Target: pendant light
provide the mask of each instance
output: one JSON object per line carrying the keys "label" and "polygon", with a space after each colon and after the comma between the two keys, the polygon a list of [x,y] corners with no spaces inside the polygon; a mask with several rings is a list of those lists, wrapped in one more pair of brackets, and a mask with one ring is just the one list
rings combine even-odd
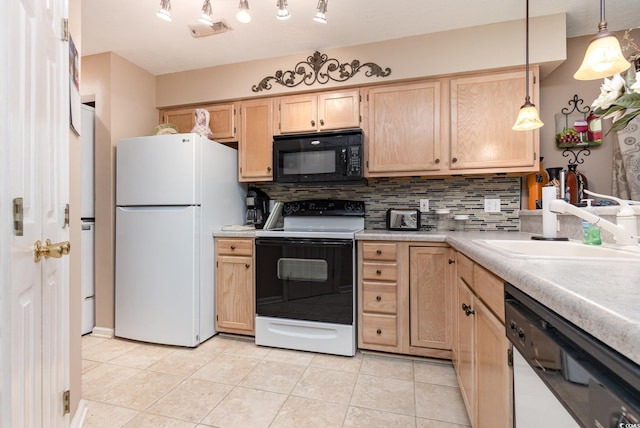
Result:
{"label": "pendant light", "polygon": [[287,9],[287,1],[285,0],[278,0],[277,3],[278,10],[277,15],[277,19],[281,20],[285,20],[290,18],[290,14],[288,10]]}
{"label": "pendant light", "polygon": [[623,56],[619,42],[613,33],[607,30],[607,23],[605,19],[605,0],[600,0],[600,21],[598,25],[598,32],[592,39],[588,47],[583,61],[578,71],[574,74],[574,78],[578,80],[596,80],[626,71],[630,67],[630,63]]}
{"label": "pendant light", "polygon": [[236,18],[239,22],[243,23],[247,23],[251,21],[251,17],[249,11],[249,7],[248,0],[240,0],[238,13],[236,14]]}
{"label": "pendant light", "polygon": [[213,21],[211,16],[212,14],[212,8],[210,2],[210,0],[205,0],[202,7],[202,13],[199,19],[200,22],[206,25],[213,26]]}
{"label": "pendant light", "polygon": [[319,0],[317,8],[317,12],[313,19],[314,21],[326,24],[326,16],[327,6],[328,0]]}
{"label": "pendant light", "polygon": [[529,0],[526,0],[526,61],[525,65],[526,81],[526,95],[525,102],[521,107],[515,123],[512,128],[514,131],[522,131],[533,130],[541,127],[544,125],[539,118],[538,112],[534,104],[530,102],[529,87]]}
{"label": "pendant light", "polygon": [[160,18],[166,21],[171,22],[172,20],[170,12],[171,8],[170,0],[161,0],[160,2],[161,8],[157,13],[156,15]]}

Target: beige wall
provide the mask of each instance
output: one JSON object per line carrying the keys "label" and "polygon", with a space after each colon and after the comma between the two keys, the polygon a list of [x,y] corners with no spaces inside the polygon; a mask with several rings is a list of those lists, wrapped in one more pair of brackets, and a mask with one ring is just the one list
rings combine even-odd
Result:
{"label": "beige wall", "polygon": [[[568,39],[567,44],[567,60],[541,82],[541,101],[540,116],[545,125],[541,130],[541,154],[544,158],[543,163],[545,168],[550,167],[567,167],[569,157],[563,157],[562,150],[557,148],[555,142],[555,114],[561,112],[562,108],[573,108],[567,103],[576,93],[584,102],[582,107],[591,105],[600,93],[600,86],[604,80],[588,81],[574,80],[573,75],[580,65],[589,42],[592,36],[576,38]],[[612,146],[614,142],[613,135],[608,135],[601,146],[591,148],[590,156],[582,157],[585,162],[577,167],[588,178],[589,189],[600,193],[611,194],[612,186]],[[619,41],[622,37],[623,32],[617,34]],[[611,125],[607,120],[606,127]]]}
{"label": "beige wall", "polygon": [[[291,70],[298,62],[307,58],[312,52],[245,63],[240,63],[157,76],[157,107],[164,107],[233,99],[244,99],[258,96],[262,97],[313,89],[317,90],[348,85],[364,85],[471,71],[519,66],[524,65],[525,28],[524,19],[508,22],[424,35],[323,51],[330,58],[335,58],[342,62],[349,62],[356,59],[362,62],[373,62],[384,68],[389,67],[392,71],[390,76],[385,78],[368,78],[361,72],[345,83],[332,82],[324,85],[300,86],[294,89],[275,84],[271,90],[253,93],[251,87],[267,76],[272,76],[278,70]],[[530,26],[531,50],[531,61],[542,65],[542,75],[548,74],[566,58],[566,23],[564,13],[531,19]]]}
{"label": "beige wall", "polygon": [[96,124],[95,170],[95,219],[96,223],[95,248],[96,263],[95,267],[96,285],[95,295],[96,307],[96,328],[109,330],[114,328],[114,244],[115,222],[115,175],[116,145],[118,140],[125,137],[149,135],[158,121],[158,113],[155,107],[155,78],[150,74],[113,53],[106,53],[82,58],[81,92],[83,96],[95,98]]}

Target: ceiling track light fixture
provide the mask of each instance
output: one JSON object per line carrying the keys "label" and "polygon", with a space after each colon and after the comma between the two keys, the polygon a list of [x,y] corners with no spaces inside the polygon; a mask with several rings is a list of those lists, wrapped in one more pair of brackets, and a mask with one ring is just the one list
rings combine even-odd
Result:
{"label": "ceiling track light fixture", "polygon": [[529,91],[529,0],[526,0],[526,61],[525,65],[526,81],[526,93],[525,102],[521,107],[515,123],[512,128],[514,131],[524,131],[533,130],[541,127],[545,124],[540,120],[535,104],[531,103]]}
{"label": "ceiling track light fixture", "polygon": [[213,26],[212,13],[212,8],[210,2],[210,0],[204,0],[204,2],[202,8],[202,13],[199,19],[200,22],[206,25]]}
{"label": "ceiling track light fixture", "polygon": [[172,22],[171,13],[170,15],[171,5],[170,0],[161,0],[160,2],[161,8],[157,11],[156,15],[160,18],[168,22]]}
{"label": "ceiling track light fixture", "polygon": [[594,80],[614,75],[627,70],[631,64],[624,57],[622,53],[619,41],[613,33],[607,30],[607,23],[605,19],[605,0],[600,0],[600,21],[598,25],[598,32],[591,40],[580,68],[574,73],[574,78],[578,80]]}
{"label": "ceiling track light fixture", "polygon": [[277,15],[277,19],[281,20],[285,20],[290,18],[290,14],[288,10],[287,9],[287,0],[278,0],[277,3],[278,10]]}
{"label": "ceiling track light fixture", "polygon": [[236,15],[237,20],[241,22],[242,23],[247,23],[251,21],[251,17],[249,11],[249,7],[248,0],[240,0],[239,6],[238,8],[239,10]]}
{"label": "ceiling track light fixture", "polygon": [[326,24],[327,20],[326,21],[326,16],[328,0],[319,0],[317,8],[317,11],[313,19],[314,21]]}

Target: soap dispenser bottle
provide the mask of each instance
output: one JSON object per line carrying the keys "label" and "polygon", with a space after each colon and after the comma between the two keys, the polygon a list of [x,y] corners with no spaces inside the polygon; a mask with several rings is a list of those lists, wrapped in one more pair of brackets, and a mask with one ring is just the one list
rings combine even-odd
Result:
{"label": "soap dispenser bottle", "polygon": [[[588,221],[583,219],[582,221],[583,243],[589,245],[601,245],[600,229],[592,223]],[[588,212],[594,215],[598,215],[591,204],[594,199],[585,199],[582,201],[586,201],[587,205],[585,209]]]}

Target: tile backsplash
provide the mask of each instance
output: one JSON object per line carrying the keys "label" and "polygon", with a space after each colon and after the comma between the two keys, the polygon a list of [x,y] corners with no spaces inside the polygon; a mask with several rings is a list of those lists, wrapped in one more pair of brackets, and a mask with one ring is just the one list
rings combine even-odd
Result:
{"label": "tile backsplash", "polygon": [[[387,208],[401,208],[418,209],[420,199],[429,199],[430,211],[421,215],[422,230],[432,229],[435,225],[434,209],[450,208],[452,214],[469,214],[470,218],[466,229],[475,231],[496,230],[519,230],[520,226],[518,214],[521,196],[520,177],[455,177],[441,179],[397,178],[372,179],[356,184],[335,184],[313,185],[267,183],[255,183],[254,186],[266,192],[274,201],[290,201],[310,199],[344,199],[361,200],[365,202],[365,228],[370,229],[384,229]],[[484,213],[484,198],[501,199],[501,213]]]}

